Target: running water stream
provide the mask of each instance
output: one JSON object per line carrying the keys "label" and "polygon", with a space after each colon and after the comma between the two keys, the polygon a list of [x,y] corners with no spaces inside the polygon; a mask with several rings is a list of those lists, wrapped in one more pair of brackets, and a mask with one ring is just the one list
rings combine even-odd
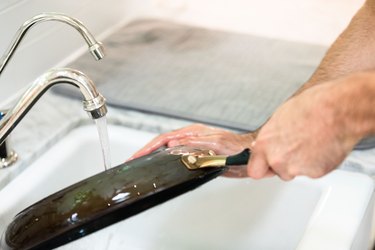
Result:
{"label": "running water stream", "polygon": [[106,116],[104,116],[97,119],[95,119],[95,121],[97,128],[99,136],[101,147],[104,162],[104,166],[105,170],[111,168],[111,161],[110,148],[108,132],[107,127],[107,121]]}

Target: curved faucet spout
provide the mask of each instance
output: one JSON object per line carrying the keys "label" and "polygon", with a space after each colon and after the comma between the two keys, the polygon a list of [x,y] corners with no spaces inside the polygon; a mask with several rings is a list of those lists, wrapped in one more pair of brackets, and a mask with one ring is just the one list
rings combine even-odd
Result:
{"label": "curved faucet spout", "polygon": [[28,20],[21,26],[17,32],[11,45],[0,60],[0,76],[8,62],[14,53],[14,52],[20,43],[22,39],[28,30],[35,24],[46,21],[57,21],[65,23],[75,28],[82,36],[85,40],[89,48],[90,52],[96,60],[101,60],[104,56],[104,50],[102,44],[96,40],[84,25],[80,21],[76,19],[63,14],[57,13],[42,13],[44,14],[37,15],[32,18]]}
{"label": "curved faucet spout", "polygon": [[40,76],[26,91],[20,98],[13,108],[9,109],[7,113],[0,121],[0,145],[40,97],[52,86],[58,84],[71,84],[78,87],[83,97],[83,104],[84,110],[88,112],[89,116],[94,119],[102,117],[107,113],[107,110],[104,97],[100,94],[94,84],[86,75],[79,71],[67,68],[61,69],[53,69]]}

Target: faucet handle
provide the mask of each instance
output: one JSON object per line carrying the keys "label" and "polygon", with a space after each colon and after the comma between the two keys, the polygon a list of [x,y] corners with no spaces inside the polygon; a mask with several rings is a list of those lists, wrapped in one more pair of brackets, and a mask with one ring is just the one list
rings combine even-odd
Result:
{"label": "faucet handle", "polygon": [[[18,157],[17,153],[13,150],[11,148],[9,145],[9,135],[8,137],[4,142],[0,144],[0,169],[3,168],[9,167],[17,161]],[[6,113],[7,112],[1,111],[0,112],[0,120],[3,118]]]}

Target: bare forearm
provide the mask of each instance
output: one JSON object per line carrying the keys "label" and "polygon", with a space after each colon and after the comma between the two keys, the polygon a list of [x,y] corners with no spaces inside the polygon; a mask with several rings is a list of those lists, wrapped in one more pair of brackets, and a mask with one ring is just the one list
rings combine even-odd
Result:
{"label": "bare forearm", "polygon": [[328,50],[322,61],[312,76],[298,93],[316,84],[328,81],[348,75],[352,73],[357,72],[375,69],[375,0],[368,0],[352,19],[349,25],[342,33]]}
{"label": "bare forearm", "polygon": [[337,126],[343,126],[343,132],[349,137],[354,137],[360,139],[369,136],[375,135],[375,71],[368,71],[370,72],[356,73],[343,78],[335,82],[334,86],[330,89],[331,97],[330,105],[332,105],[332,110],[336,111],[332,115],[338,122]]}

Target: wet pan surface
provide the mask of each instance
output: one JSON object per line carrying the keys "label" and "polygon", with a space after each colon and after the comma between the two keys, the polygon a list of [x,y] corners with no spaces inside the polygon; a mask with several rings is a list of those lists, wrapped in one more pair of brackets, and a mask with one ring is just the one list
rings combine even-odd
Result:
{"label": "wet pan surface", "polygon": [[[5,249],[48,249],[57,247],[145,210],[195,188],[200,185],[216,177],[224,172],[227,168],[209,168],[194,170],[188,170],[181,162],[181,154],[171,154],[171,150],[163,150],[118,166],[88,178],[47,197],[19,213],[8,227],[2,238],[1,246]],[[184,149],[191,153],[199,153],[199,150],[191,149]]]}

